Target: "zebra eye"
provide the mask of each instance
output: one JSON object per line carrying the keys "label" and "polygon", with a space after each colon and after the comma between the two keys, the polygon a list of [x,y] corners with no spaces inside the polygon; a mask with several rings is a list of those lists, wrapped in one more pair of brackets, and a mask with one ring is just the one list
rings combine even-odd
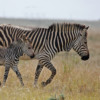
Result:
{"label": "zebra eye", "polygon": [[87,44],[87,42],[83,42],[86,44]]}
{"label": "zebra eye", "polygon": [[79,35],[82,36],[82,34]]}
{"label": "zebra eye", "polygon": [[31,49],[31,47],[28,47],[28,49]]}

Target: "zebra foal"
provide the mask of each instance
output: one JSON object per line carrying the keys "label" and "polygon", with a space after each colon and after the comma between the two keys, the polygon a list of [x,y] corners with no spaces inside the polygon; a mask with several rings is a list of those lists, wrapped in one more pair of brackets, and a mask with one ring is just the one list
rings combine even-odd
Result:
{"label": "zebra foal", "polygon": [[28,55],[29,56],[34,56],[33,50],[30,43],[28,39],[26,39],[24,35],[23,35],[22,39],[18,39],[17,41],[11,42],[13,43],[8,46],[10,47],[4,48],[0,48],[0,65],[5,65],[5,70],[3,82],[3,85],[5,85],[8,75],[10,68],[12,68],[12,69],[16,74],[19,79],[22,86],[24,85],[21,75],[21,74],[18,69],[18,65],[17,67],[19,61],[19,57],[24,55],[23,54],[23,53]]}

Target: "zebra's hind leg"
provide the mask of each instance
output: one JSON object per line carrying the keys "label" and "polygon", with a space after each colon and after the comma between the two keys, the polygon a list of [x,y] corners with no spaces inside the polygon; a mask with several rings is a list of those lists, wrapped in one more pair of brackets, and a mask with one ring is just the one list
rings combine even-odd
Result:
{"label": "zebra's hind leg", "polygon": [[[56,74],[56,70],[53,65],[48,59],[48,61],[46,60],[43,61],[45,67],[49,69],[52,73],[50,77],[48,77],[50,78],[45,81],[47,82],[43,82],[41,83],[43,87],[49,84],[49,82],[50,84],[52,80]],[[44,61],[45,61],[45,62],[44,63]]]}
{"label": "zebra's hind leg", "polygon": [[14,66],[10,68],[12,68],[12,69],[16,74],[19,79],[22,86],[24,86],[23,80],[21,76],[21,73],[19,71],[17,66]]}
{"label": "zebra's hind leg", "polygon": [[8,75],[10,68],[9,66],[5,66],[5,72],[3,82],[3,87],[5,85]]}
{"label": "zebra's hind leg", "polygon": [[34,87],[37,87],[37,82],[40,74],[43,68],[43,65],[39,64],[38,64],[36,69],[34,82]]}

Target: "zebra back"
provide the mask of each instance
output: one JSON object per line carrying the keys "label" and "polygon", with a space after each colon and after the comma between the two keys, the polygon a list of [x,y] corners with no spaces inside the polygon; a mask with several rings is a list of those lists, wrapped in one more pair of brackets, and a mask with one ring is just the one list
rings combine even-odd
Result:
{"label": "zebra back", "polygon": [[22,36],[22,34],[30,33],[32,30],[33,29],[25,28],[21,27],[8,24],[9,25],[3,24],[1,25],[0,26],[0,47],[8,47],[14,40],[15,42],[17,38],[21,38]]}

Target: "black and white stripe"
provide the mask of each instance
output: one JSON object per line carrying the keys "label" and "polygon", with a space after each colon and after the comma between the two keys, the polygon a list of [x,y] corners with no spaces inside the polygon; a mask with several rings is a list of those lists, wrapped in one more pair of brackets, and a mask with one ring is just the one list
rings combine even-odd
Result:
{"label": "black and white stripe", "polygon": [[[19,34],[25,34],[27,38],[29,38],[31,42],[31,44],[35,54],[35,58],[39,60],[39,62],[36,70],[35,77],[34,85],[38,84],[37,83],[37,81],[43,67],[44,66],[50,70],[51,70],[52,73],[50,77],[47,81],[42,83],[43,86],[45,86],[51,82],[56,73],[56,69],[55,68],[50,61],[56,54],[62,51],[70,51],[72,47],[79,55],[80,55],[82,60],[87,60],[89,57],[89,51],[87,45],[87,29],[89,28],[84,25],[76,24],[69,24],[63,23],[65,24],[54,24],[50,26],[50,27],[46,29],[47,28],[35,28],[37,29],[26,31],[28,30],[22,30],[26,32],[22,32]],[[19,29],[16,29],[16,32],[13,32],[17,35],[13,35],[12,39],[14,39],[18,37],[17,31]],[[2,33],[4,32],[5,34],[4,30]],[[10,27],[9,28],[10,30]],[[11,32],[10,33],[11,35]]]}

